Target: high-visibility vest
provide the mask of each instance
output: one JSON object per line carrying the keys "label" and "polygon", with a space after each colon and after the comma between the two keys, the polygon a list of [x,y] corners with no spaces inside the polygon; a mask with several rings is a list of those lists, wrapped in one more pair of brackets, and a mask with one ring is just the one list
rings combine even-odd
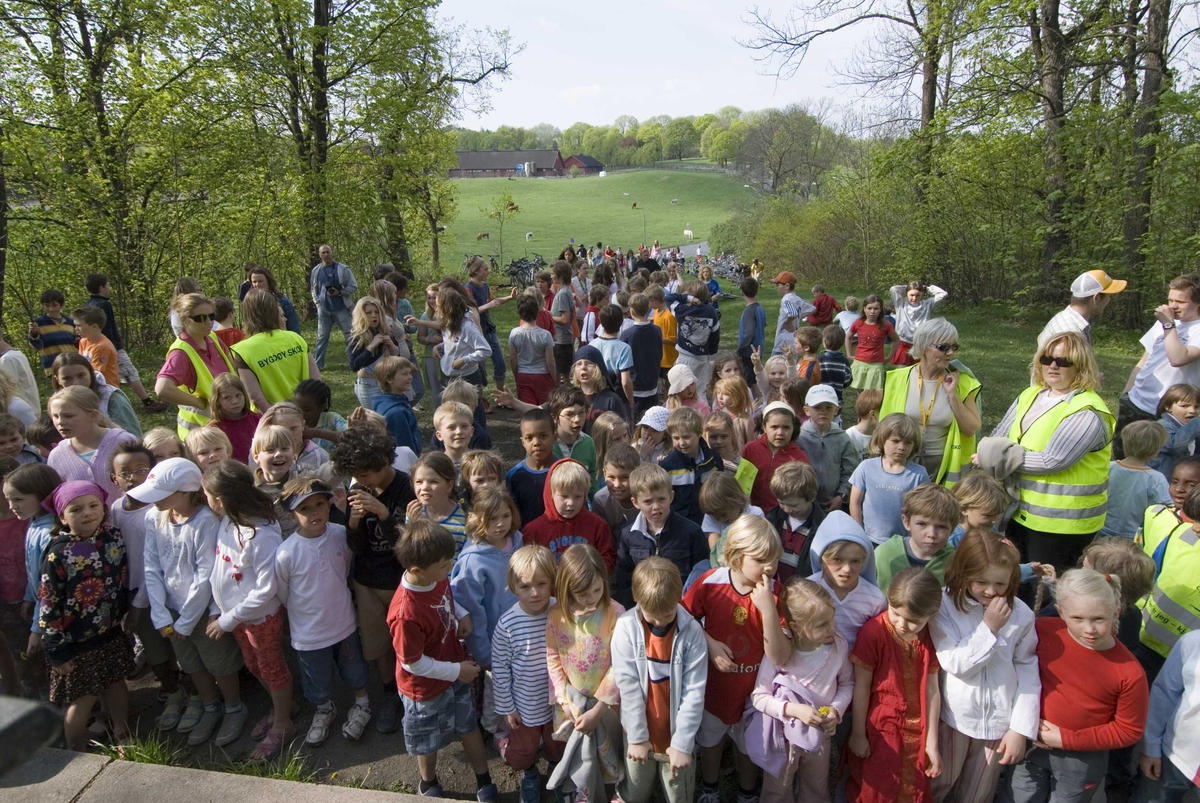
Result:
{"label": "high-visibility vest", "polygon": [[1200,536],[1188,521],[1176,526],[1148,552],[1155,561],[1157,572],[1154,584],[1149,595],[1138,603],[1142,610],[1141,643],[1164,657],[1168,655],[1180,637],[1189,632],[1200,629]]}
{"label": "high-visibility vest", "polygon": [[[972,457],[976,450],[976,436],[964,436],[960,430],[956,419],[952,417],[940,466],[934,481],[950,488],[960,480],[965,466],[970,466]],[[883,400],[879,416],[880,420],[888,414],[905,412],[912,372],[919,369],[919,363],[889,371],[886,376]],[[964,401],[981,388],[981,382],[964,372],[960,372],[957,390],[959,400]]]}
{"label": "high-visibility vest", "polygon": [[232,349],[254,373],[266,401],[271,404],[290,399],[300,381],[309,378],[309,364],[308,345],[302,336],[284,329],[277,329],[270,332],[259,333],[234,344]]}
{"label": "high-visibility vest", "polygon": [[1178,530],[1190,528],[1191,522],[1185,521],[1175,509],[1167,505],[1157,504],[1145,508],[1142,525],[1135,535],[1135,540],[1147,554],[1152,556],[1164,540],[1174,534]]}
{"label": "high-visibility vest", "polygon": [[[207,404],[211,399],[213,377],[207,365],[191,344],[181,338],[177,338],[168,349],[168,353],[173,350],[182,351],[189,359],[196,377],[195,387],[177,385],[183,392],[201,399]],[[210,421],[208,409],[179,405],[177,412],[177,436],[183,441],[192,429],[204,426]],[[233,363],[224,346],[214,334],[209,333],[207,337],[210,349],[215,349],[224,361],[230,373],[234,373]]]}
{"label": "high-visibility vest", "polygon": [[1101,529],[1106,516],[1108,477],[1114,419],[1100,396],[1092,391],[1076,392],[1068,399],[1055,405],[1038,417],[1028,429],[1021,432],[1022,422],[1043,387],[1031,386],[1019,396],[1016,413],[1008,438],[1031,451],[1043,451],[1063,420],[1075,413],[1090,409],[1098,414],[1106,429],[1106,444],[1101,450],[1087,453],[1073,465],[1052,474],[1018,474],[1020,498],[1014,520],[1028,528],[1042,532],[1069,535],[1091,534]]}

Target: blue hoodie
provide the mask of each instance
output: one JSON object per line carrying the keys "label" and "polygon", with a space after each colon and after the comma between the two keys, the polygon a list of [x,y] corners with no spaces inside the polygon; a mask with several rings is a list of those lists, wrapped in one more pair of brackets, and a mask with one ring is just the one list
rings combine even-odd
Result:
{"label": "blue hoodie", "polygon": [[820,572],[822,564],[821,556],[830,545],[837,541],[849,541],[860,545],[866,553],[866,560],[860,574],[860,579],[864,579],[872,584],[876,584],[876,573],[874,551],[874,545],[867,536],[863,528],[849,515],[841,511],[834,511],[829,513],[819,527],[815,536],[810,550],[812,566],[815,572]]}
{"label": "blue hoodie", "polygon": [[374,410],[384,418],[389,432],[393,435],[397,446],[407,446],[418,454],[422,451],[422,436],[418,426],[416,417],[406,396],[380,392],[373,400]]}
{"label": "blue hoodie", "polygon": [[[507,570],[511,553],[484,542],[469,542],[463,548],[454,565],[450,579],[454,600],[469,612],[473,631],[466,639],[466,645],[472,657],[483,667],[491,667],[491,643],[494,630],[502,614],[519,601],[507,586]],[[519,530],[512,535],[512,552],[522,546],[522,537]]]}

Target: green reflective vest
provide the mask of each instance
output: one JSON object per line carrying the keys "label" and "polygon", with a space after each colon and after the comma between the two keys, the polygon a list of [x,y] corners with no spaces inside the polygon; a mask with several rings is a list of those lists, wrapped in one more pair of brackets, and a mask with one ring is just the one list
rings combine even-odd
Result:
{"label": "green reflective vest", "polygon": [[1063,420],[1075,413],[1089,408],[1098,414],[1106,427],[1107,443],[1103,449],[1088,453],[1071,466],[1051,474],[1018,474],[1020,498],[1014,520],[1027,527],[1040,532],[1073,535],[1093,533],[1101,529],[1106,516],[1108,477],[1114,419],[1099,395],[1090,391],[1075,392],[1068,400],[1057,404],[1038,417],[1026,431],[1021,431],[1022,422],[1042,388],[1032,385],[1019,396],[1016,416],[1007,437],[1031,451],[1043,451]]}
{"label": "green reflective vest", "polygon": [[268,403],[272,404],[291,399],[298,382],[309,378],[309,364],[308,345],[302,336],[284,329],[278,329],[260,333],[234,344],[233,350],[253,372]]}
{"label": "green reflective vest", "polygon": [[1153,549],[1145,547],[1157,565],[1157,575],[1150,594],[1138,603],[1142,610],[1142,628],[1139,641],[1165,658],[1180,637],[1193,630],[1200,630],[1200,536],[1189,522],[1182,522],[1171,528],[1167,535],[1159,540]]}
{"label": "green reflective vest", "polygon": [[[182,391],[201,399],[207,405],[211,400],[213,377],[207,365],[192,345],[181,338],[177,338],[168,349],[168,354],[173,350],[180,350],[188,357],[196,376],[195,388],[179,385]],[[183,441],[192,429],[205,426],[210,420],[208,409],[179,405],[177,411],[177,436]],[[216,336],[211,333],[207,335],[210,349],[215,349],[224,361],[230,373],[235,373],[232,361],[223,344]]]}
{"label": "green reflective vest", "polygon": [[[976,437],[962,435],[956,419],[952,418],[940,467],[933,481],[949,488],[961,480],[964,466],[970,466],[972,457],[976,450]],[[920,368],[918,364],[889,371],[886,375],[883,400],[879,416],[880,420],[888,414],[905,412],[912,372]],[[960,372],[957,393],[959,400],[963,401],[979,391],[982,383],[965,372]]]}

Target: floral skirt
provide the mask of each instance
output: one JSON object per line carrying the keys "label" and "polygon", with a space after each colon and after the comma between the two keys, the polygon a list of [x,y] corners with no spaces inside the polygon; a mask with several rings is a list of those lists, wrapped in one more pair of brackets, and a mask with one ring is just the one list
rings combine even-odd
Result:
{"label": "floral skirt", "polygon": [[69,674],[63,674],[52,666],[50,672],[50,701],[58,703],[70,703],[85,696],[99,696],[105,693],[111,685],[126,678],[135,668],[132,646],[123,631],[95,647],[78,654],[72,659],[73,669]]}

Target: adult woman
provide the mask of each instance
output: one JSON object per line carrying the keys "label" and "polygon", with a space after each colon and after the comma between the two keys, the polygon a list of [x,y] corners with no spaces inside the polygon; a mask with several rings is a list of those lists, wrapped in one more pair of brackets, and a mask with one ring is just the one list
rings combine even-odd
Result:
{"label": "adult woman", "polygon": [[384,303],[378,298],[368,295],[360,298],[354,308],[351,318],[351,333],[347,345],[347,355],[350,369],[356,372],[355,394],[361,406],[368,410],[374,410],[373,401],[381,392],[374,375],[373,365],[383,356],[397,356],[398,349],[389,327]]}
{"label": "adult woman", "polygon": [[178,279],[174,287],[169,320],[171,328],[177,338],[183,330],[182,322],[178,313],[175,308],[175,300],[184,295],[202,292],[199,282],[194,278],[185,276]]}
{"label": "adult woman", "polygon": [[251,289],[242,303],[243,322],[247,337],[233,346],[234,364],[256,411],[263,412],[272,404],[291,399],[295,388],[304,378],[320,379],[320,372],[304,338],[281,327],[282,314],[277,299],[265,290]]}
{"label": "adult woman", "polygon": [[586,313],[589,295],[592,286],[592,282],[588,275],[589,271],[589,263],[580,261],[574,265],[576,275],[571,282],[571,287],[575,302],[577,319],[582,320]]}
{"label": "adult woman", "polygon": [[1104,523],[1107,505],[1107,480],[1115,420],[1098,393],[1099,373],[1092,349],[1078,332],[1065,332],[1053,336],[1039,348],[1031,366],[1031,387],[1019,394],[992,435],[1003,436],[1025,448],[1018,474],[1020,497],[1018,508],[1006,532],[1020,550],[1023,560],[1052,564],[1060,572],[1075,566],[1084,549]]}
{"label": "adult woman", "polygon": [[977,405],[977,398],[981,385],[975,378],[952,367],[951,363],[958,351],[959,336],[956,328],[943,317],[923,322],[915,331],[912,350],[919,360],[915,365],[887,372],[880,418],[892,413],[904,413],[918,423],[922,432],[922,451],[916,457],[935,481],[951,487],[960,479],[963,467],[975,452],[976,434],[982,424]]}
{"label": "adult woman", "polygon": [[285,317],[287,330],[299,334],[301,330],[297,314],[293,304],[288,298],[280,293],[275,278],[269,269],[251,263],[247,268],[247,279],[249,284],[248,293],[250,288],[264,290],[275,296]]}
{"label": "adult woman", "polygon": [[57,390],[67,387],[81,386],[90,389],[99,398],[99,411],[119,427],[140,439],[143,433],[139,420],[130,402],[121,389],[107,384],[99,373],[95,371],[86,357],[74,352],[68,352],[57,355],[51,369],[50,377],[53,388]]}
{"label": "adult woman", "polygon": [[165,362],[156,379],[155,390],[160,399],[177,405],[177,436],[183,441],[191,430],[208,424],[213,379],[220,374],[233,372],[233,360],[223,343],[212,331],[211,325],[215,317],[213,303],[202,294],[194,293],[177,297],[174,306],[184,329],[167,350]]}
{"label": "adult woman", "polygon": [[102,488],[111,500],[121,494],[110,476],[110,459],[117,446],[124,441],[137,441],[134,435],[113,426],[112,422],[99,411],[99,400],[95,393],[79,385],[57,390],[47,401],[48,412],[63,440],[50,452],[47,463],[56,470],[63,481],[82,480],[94,482]]}

